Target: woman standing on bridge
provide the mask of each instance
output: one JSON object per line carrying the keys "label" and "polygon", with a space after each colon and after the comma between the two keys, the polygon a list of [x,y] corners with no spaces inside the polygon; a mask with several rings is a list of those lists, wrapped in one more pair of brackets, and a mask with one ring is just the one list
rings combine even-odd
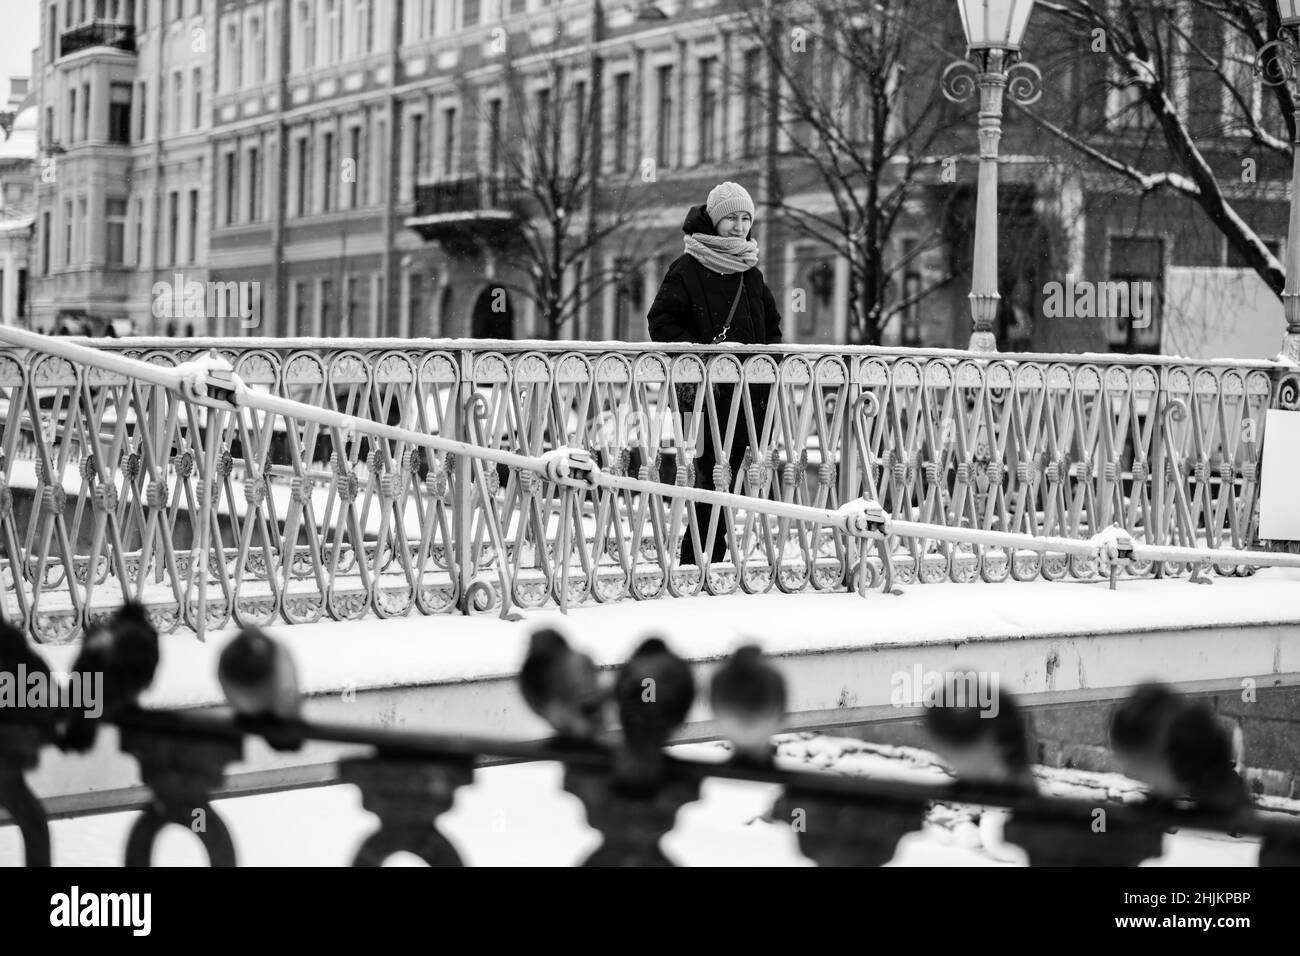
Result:
{"label": "woman standing on bridge", "polygon": [[[686,250],[669,267],[647,316],[651,340],[658,342],[710,344],[771,345],[782,342],[781,318],[774,297],[757,266],[759,248],[751,233],[756,208],[748,192],[736,182],[725,182],[711,189],[705,204],[689,208],[683,226]],[[701,403],[702,420],[698,429],[695,485],[711,489],[717,457],[707,418],[707,406]],[[733,486],[750,443],[742,404],[729,458]],[[721,427],[725,432],[734,386],[717,384],[713,391]],[[756,428],[762,430],[766,411],[767,385],[750,389]],[[724,524],[719,524],[711,552],[711,561],[724,560],[728,550]],[[698,503],[695,508],[701,540],[707,535],[711,506]],[[698,564],[689,528],[680,555],[682,564]],[[678,387],[679,408],[684,413],[694,408],[693,387]]]}

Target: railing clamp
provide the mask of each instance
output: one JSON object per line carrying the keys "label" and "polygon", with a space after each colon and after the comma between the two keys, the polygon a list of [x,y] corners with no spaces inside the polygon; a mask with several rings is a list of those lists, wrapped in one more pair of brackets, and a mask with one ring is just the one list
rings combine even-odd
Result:
{"label": "railing clamp", "polygon": [[545,453],[541,457],[545,462],[544,473],[549,481],[568,483],[579,482],[590,488],[597,487],[600,468],[588,450],[574,447],[564,447]]}
{"label": "railing clamp", "polygon": [[871,499],[859,498],[840,507],[836,512],[844,519],[844,529],[847,533],[862,537],[883,538],[891,533],[892,523],[889,515],[879,503]]}
{"label": "railing clamp", "polygon": [[209,407],[233,410],[236,406],[235,399],[236,393],[241,384],[230,362],[212,350],[205,356],[197,357],[175,367],[174,371],[181,377],[182,391],[189,400]]}

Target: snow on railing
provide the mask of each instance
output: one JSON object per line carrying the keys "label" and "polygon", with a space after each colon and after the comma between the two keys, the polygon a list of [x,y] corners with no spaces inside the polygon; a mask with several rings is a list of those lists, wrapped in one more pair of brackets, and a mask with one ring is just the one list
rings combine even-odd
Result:
{"label": "snow on railing", "polygon": [[[0,354],[0,387],[7,391],[0,465],[0,533],[9,610],[44,641],[73,638],[103,601],[140,598],[164,626],[244,624],[464,610],[690,594],[844,589],[927,581],[1179,573],[1209,564],[1220,574],[1300,561],[1252,549],[1264,412],[1300,393],[1294,370],[1282,366],[1122,356],[981,356],[937,350],[656,347],[353,340],[126,340],[109,349],[4,328],[0,339],[29,352]],[[34,482],[18,481],[11,465],[24,443],[35,446]]]}

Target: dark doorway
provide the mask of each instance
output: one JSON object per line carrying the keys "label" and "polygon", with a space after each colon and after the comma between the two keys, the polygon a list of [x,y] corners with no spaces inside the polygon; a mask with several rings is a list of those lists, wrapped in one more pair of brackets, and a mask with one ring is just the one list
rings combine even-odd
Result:
{"label": "dark doorway", "polygon": [[500,286],[488,286],[481,291],[475,302],[472,314],[471,336],[475,338],[500,339],[513,339],[513,305],[506,290]]}

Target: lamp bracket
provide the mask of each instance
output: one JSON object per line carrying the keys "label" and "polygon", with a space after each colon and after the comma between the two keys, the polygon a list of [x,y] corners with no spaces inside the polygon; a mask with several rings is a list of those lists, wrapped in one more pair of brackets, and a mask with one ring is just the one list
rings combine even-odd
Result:
{"label": "lamp bracket", "polygon": [[1019,104],[1028,105],[1038,100],[1042,94],[1042,78],[1040,70],[1031,63],[1021,60],[1019,51],[983,48],[968,51],[968,59],[953,61],[945,70],[941,79],[941,92],[951,102],[963,102],[971,98],[979,86],[991,81],[1005,83],[1007,94]]}
{"label": "lamp bracket", "polygon": [[1257,52],[1254,62],[1254,69],[1263,84],[1275,87],[1285,84],[1295,77],[1297,72],[1296,59],[1300,59],[1300,44],[1297,37],[1300,27],[1290,27],[1282,26],[1280,30],[1279,37],[1262,45]]}

